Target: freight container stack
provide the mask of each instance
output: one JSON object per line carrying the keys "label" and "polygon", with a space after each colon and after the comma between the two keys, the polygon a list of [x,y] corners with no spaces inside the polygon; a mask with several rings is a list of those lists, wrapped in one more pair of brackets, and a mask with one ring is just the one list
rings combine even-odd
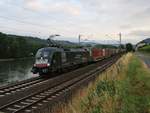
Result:
{"label": "freight container stack", "polygon": [[94,61],[97,61],[103,58],[103,49],[95,48],[94,48],[92,50],[92,57]]}

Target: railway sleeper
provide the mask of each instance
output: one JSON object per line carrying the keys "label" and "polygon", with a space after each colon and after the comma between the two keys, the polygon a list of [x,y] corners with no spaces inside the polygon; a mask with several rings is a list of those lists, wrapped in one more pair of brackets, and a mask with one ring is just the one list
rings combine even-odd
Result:
{"label": "railway sleeper", "polygon": [[9,111],[13,111],[13,112],[18,110],[19,109],[10,108],[10,107],[6,109]]}
{"label": "railway sleeper", "polygon": [[41,99],[40,98],[32,97],[32,99],[37,100]]}
{"label": "railway sleeper", "polygon": [[35,102],[37,100],[28,99],[24,101],[31,102]]}
{"label": "railway sleeper", "polygon": [[16,104],[13,106],[19,108],[24,107]]}
{"label": "railway sleeper", "polygon": [[21,102],[21,104],[26,105],[32,104],[28,102]]}

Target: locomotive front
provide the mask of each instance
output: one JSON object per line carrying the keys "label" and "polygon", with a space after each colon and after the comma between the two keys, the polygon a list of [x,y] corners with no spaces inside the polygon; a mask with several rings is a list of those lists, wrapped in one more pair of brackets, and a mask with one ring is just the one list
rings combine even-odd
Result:
{"label": "locomotive front", "polygon": [[52,53],[49,49],[45,48],[42,48],[41,50],[40,48],[36,54],[35,59],[35,63],[32,69],[32,72],[35,74],[39,73],[40,74],[44,73],[48,73],[50,66],[51,59]]}

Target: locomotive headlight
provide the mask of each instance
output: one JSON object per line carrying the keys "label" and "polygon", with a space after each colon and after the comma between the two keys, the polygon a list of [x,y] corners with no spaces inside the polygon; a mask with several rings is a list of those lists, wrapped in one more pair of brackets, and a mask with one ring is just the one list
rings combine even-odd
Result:
{"label": "locomotive headlight", "polygon": [[47,65],[48,66],[50,66],[49,62]]}

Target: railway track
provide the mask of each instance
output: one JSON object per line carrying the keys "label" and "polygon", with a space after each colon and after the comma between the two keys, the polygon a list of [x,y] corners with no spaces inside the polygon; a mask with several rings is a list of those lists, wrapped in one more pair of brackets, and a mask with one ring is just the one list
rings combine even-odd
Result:
{"label": "railway track", "polygon": [[6,86],[0,87],[0,97],[5,97],[3,96],[9,95],[18,91],[19,91],[29,88],[29,87],[37,84],[45,80],[45,79],[38,77],[37,77],[30,79],[26,80],[13,84],[8,85]]}
{"label": "railway track", "polygon": [[34,93],[26,96],[20,99],[14,101],[10,103],[4,105],[0,107],[0,111],[6,113],[28,113],[33,112],[33,111],[38,109],[42,106],[47,103],[52,102],[59,96],[64,94],[68,91],[72,89],[76,86],[86,81],[86,80],[90,80],[100,72],[107,68],[109,66],[113,64],[119,57],[115,57],[113,58],[109,58],[109,60],[103,60],[105,61],[101,62],[101,66],[84,74],[78,73],[82,75],[75,77],[71,79],[69,79],[63,82],[58,85],[56,85],[52,87],[50,86],[44,89]]}
{"label": "railway track", "polygon": [[5,96],[10,95],[14,93],[22,91],[26,89],[34,86],[41,83],[42,82],[48,79],[44,78],[36,77],[34,78],[33,78],[26,80],[15,83],[0,87],[0,98],[4,97]]}
{"label": "railway track", "polygon": [[[32,87],[44,81],[44,80],[48,80],[45,78],[36,77],[29,79],[25,80],[15,83],[10,84],[3,86],[0,87],[0,98],[1,98],[5,96],[10,95],[17,92],[22,91],[25,89]],[[71,71],[70,69],[68,72]],[[74,68],[77,69],[79,68]]]}

